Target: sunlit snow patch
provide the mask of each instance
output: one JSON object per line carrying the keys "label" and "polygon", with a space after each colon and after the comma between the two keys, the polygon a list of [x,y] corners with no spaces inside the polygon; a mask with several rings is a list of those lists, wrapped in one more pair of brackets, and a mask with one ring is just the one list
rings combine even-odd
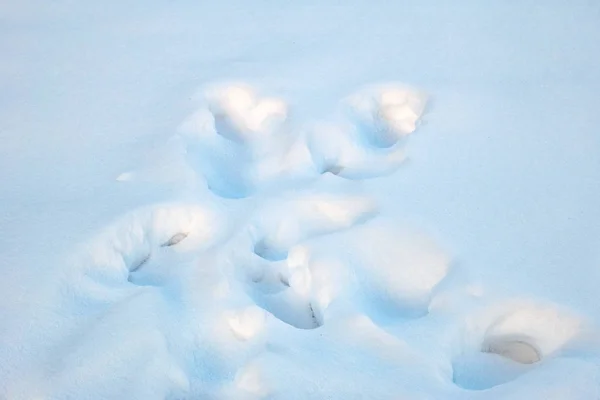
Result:
{"label": "sunlit snow patch", "polygon": [[349,179],[366,179],[387,175],[395,171],[405,159],[404,149],[399,141],[416,130],[427,103],[427,96],[419,91],[400,84],[390,83],[371,86],[359,91],[345,99],[341,121],[316,124],[311,130],[308,136],[308,144],[314,164],[321,173],[330,173]]}
{"label": "sunlit snow patch", "polygon": [[415,131],[427,104],[427,96],[421,91],[399,84],[383,84],[369,87],[351,96],[346,100],[349,107],[349,113],[357,125],[361,137],[369,144],[379,147],[391,147],[404,137]]}
{"label": "sunlit snow patch", "polygon": [[285,101],[278,98],[263,97],[248,85],[237,83],[231,83],[211,86],[204,91],[204,104],[181,125],[180,131],[185,143],[188,162],[197,173],[206,180],[208,188],[219,196],[229,198],[240,198],[252,195],[265,185],[280,181],[286,177],[305,174],[310,169],[308,152],[298,139],[298,133],[292,129],[289,123],[289,110]]}

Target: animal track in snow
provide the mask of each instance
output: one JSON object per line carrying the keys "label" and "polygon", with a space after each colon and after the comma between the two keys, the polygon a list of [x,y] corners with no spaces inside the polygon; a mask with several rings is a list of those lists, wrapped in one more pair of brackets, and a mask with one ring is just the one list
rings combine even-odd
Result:
{"label": "animal track in snow", "polygon": [[363,142],[379,148],[389,148],[416,130],[427,103],[427,97],[423,92],[398,84],[391,85],[375,85],[366,88],[362,91],[351,96],[346,100],[352,120],[356,124],[357,132]]}
{"label": "animal track in snow", "polygon": [[[333,165],[328,171],[343,177],[379,176],[382,171],[390,172],[399,162],[397,146],[371,146],[367,124],[391,141],[413,132],[423,107],[414,104],[425,100],[420,94],[392,86],[356,93],[346,105],[351,112],[337,123],[338,134],[320,138],[313,132],[299,129],[291,123],[289,106],[281,99],[265,97],[245,84],[214,85],[206,90],[202,106],[183,123],[178,136],[189,166],[214,194],[224,198],[251,199],[246,207],[248,215],[238,218],[229,218],[226,204],[215,198],[210,208],[203,204],[167,204],[136,211],[119,221],[89,245],[84,263],[91,269],[98,268],[97,277],[113,272],[112,282],[124,275],[130,284],[160,286],[181,279],[189,279],[189,271],[199,267],[207,250],[219,255],[225,279],[241,279],[250,299],[280,319],[298,328],[314,328],[323,324],[324,296],[308,263],[298,261],[298,246],[319,236],[347,230],[372,218],[377,214],[377,207],[371,199],[359,193],[340,191],[335,176],[321,176],[320,157],[330,158],[326,146],[339,146],[343,168]],[[128,181],[136,178],[136,173],[128,173]],[[321,142],[327,145],[314,147]]]}
{"label": "animal track in snow", "polygon": [[[211,193],[194,192],[198,203],[158,205],[130,213],[91,241],[79,263],[99,282],[159,293],[171,307],[173,321],[168,336],[181,364],[190,366],[189,392],[212,398],[260,398],[271,394],[255,358],[268,351],[269,328],[284,326],[295,332],[329,326],[329,320],[356,321],[356,329],[372,331],[370,336],[381,342],[379,353],[402,347],[377,324],[386,320],[406,320],[427,315],[441,283],[446,279],[451,262],[447,254],[426,237],[405,234],[374,219],[379,211],[375,202],[355,188],[356,180],[380,177],[394,172],[404,159],[405,138],[417,129],[427,101],[424,93],[398,85],[378,85],[361,90],[343,101],[342,111],[331,121],[302,128],[295,126],[290,109],[282,99],[266,97],[244,84],[212,86],[205,91],[202,106],[182,124],[177,137],[186,153],[184,164]],[[467,389],[483,389],[509,382],[559,353],[578,332],[578,320],[549,307],[520,303],[513,307],[492,311],[486,316],[475,320],[470,345],[462,355],[452,360],[454,383]],[[340,246],[323,250],[329,241],[344,236]],[[347,298],[351,296],[361,297],[361,308]],[[123,176],[135,180],[134,173]]]}
{"label": "animal track in snow", "polygon": [[521,301],[499,306],[488,310],[470,323],[474,347],[468,349],[454,360],[454,380],[457,385],[474,390],[488,389],[510,381],[531,370],[546,359],[560,356],[561,350],[569,346],[572,341],[576,341],[584,325],[581,319],[554,305],[540,304],[528,301]]}
{"label": "animal track in snow", "polygon": [[161,264],[166,259],[171,259],[171,263],[182,262],[186,254],[204,250],[218,243],[226,231],[227,219],[216,207],[202,206],[195,204],[162,204],[134,211],[117,221],[84,246],[76,262],[115,282],[120,277],[125,277],[131,282],[139,282],[149,280],[158,284],[176,272],[169,269],[169,265]]}
{"label": "animal track in snow", "polygon": [[349,228],[369,219],[375,215],[377,209],[373,201],[365,197],[332,195],[332,194],[293,193],[293,196],[286,196],[278,199],[277,204],[265,204],[264,212],[258,213],[255,226],[263,233],[255,246],[255,251],[257,255],[268,260],[277,261],[285,258],[289,248],[307,239]]}
{"label": "animal track in snow", "polygon": [[[178,136],[190,168],[209,190],[218,196],[210,207],[201,204],[163,205],[133,213],[117,223],[95,241],[88,255],[95,259],[89,265],[120,270],[130,284],[160,287],[181,280],[184,285],[196,286],[194,279],[207,280],[201,286],[205,292],[193,297],[211,304],[211,311],[199,317],[205,327],[196,333],[212,344],[218,353],[200,352],[198,357],[224,360],[254,342],[266,321],[260,307],[276,318],[297,328],[310,329],[324,325],[326,308],[341,291],[343,283],[336,278],[353,273],[340,271],[349,268],[344,263],[322,262],[311,258],[311,251],[301,243],[350,229],[371,219],[377,214],[377,206],[372,200],[355,190],[346,190],[338,177],[356,179],[375,177],[392,172],[404,158],[399,140],[414,130],[423,108],[424,97],[417,93],[395,87],[383,87],[355,94],[345,106],[350,112],[331,126],[334,133],[300,130],[292,124],[287,104],[280,99],[264,97],[247,85],[216,85],[205,91],[204,104],[183,123]],[[229,218],[226,201],[220,204],[218,197],[245,200],[247,216]],[[241,364],[215,361],[213,369],[236,368]],[[226,326],[235,340],[248,345],[227,345]],[[240,374],[240,381],[246,389],[250,382],[247,374]],[[109,254],[110,261],[97,259],[98,254]],[[213,272],[193,273],[205,268],[218,268]],[[128,173],[128,180],[135,179],[136,173]]]}
{"label": "animal track in snow", "polygon": [[255,193],[267,184],[278,181],[291,175],[305,173],[308,157],[298,140],[298,132],[290,128],[289,121],[289,109],[282,99],[261,97],[251,88],[244,84],[215,85],[206,90],[202,107],[186,120],[181,127],[181,134],[186,143],[189,163],[206,181],[208,188],[217,195],[228,198],[243,198]]}
{"label": "animal track in snow", "polygon": [[403,139],[416,130],[421,117],[425,110],[427,98],[422,92],[395,84],[371,86],[350,96],[344,102],[344,120],[337,124],[318,124],[308,136],[308,144],[313,161],[321,173],[327,172],[350,179],[364,179],[383,176],[394,172],[405,159],[402,143]]}
{"label": "animal track in snow", "polygon": [[263,97],[250,87],[240,84],[214,86],[206,90],[203,105],[181,125],[181,134],[186,146],[190,165],[206,182],[208,188],[219,196],[230,198],[241,198],[249,196],[267,187],[298,178],[312,176],[316,173],[330,173],[350,179],[363,179],[377,177],[391,173],[401,164],[405,157],[400,141],[415,130],[425,109],[426,97],[423,93],[400,85],[384,85],[374,86],[358,92],[346,99],[343,113],[337,122],[316,124],[306,132],[293,126],[288,107],[282,99]]}

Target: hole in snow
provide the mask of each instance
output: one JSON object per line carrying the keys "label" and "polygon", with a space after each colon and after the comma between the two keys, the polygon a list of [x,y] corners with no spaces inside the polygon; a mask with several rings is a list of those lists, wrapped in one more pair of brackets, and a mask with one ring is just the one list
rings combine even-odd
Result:
{"label": "hole in snow", "polygon": [[313,328],[317,328],[323,325],[323,319],[321,313],[315,310],[315,308],[312,303],[309,303],[309,307],[312,323],[313,321]]}
{"label": "hole in snow", "polygon": [[290,285],[289,278],[285,276],[281,275],[280,276],[280,281],[284,286],[289,287],[290,287]]}
{"label": "hole in snow", "polygon": [[493,337],[487,339],[482,346],[482,352],[496,354],[521,364],[532,364],[541,360],[542,358],[540,351],[528,339],[505,337]]}
{"label": "hole in snow", "polygon": [[498,310],[480,316],[474,324],[482,327],[480,343],[479,348],[473,348],[453,361],[454,382],[465,389],[482,390],[505,383],[536,367],[538,363],[561,352],[570,341],[577,337],[582,322],[579,318],[552,304],[543,305],[520,301],[507,305],[500,305]]}
{"label": "hole in snow", "polygon": [[179,232],[171,237],[170,239],[161,245],[161,247],[168,247],[173,246],[179,243],[183,240],[188,236],[188,233],[183,232]]}
{"label": "hole in snow", "polygon": [[266,260],[271,261],[281,261],[286,259],[288,255],[288,251],[278,248],[270,243],[265,239],[260,239],[254,246],[254,253],[260,257]]}
{"label": "hole in snow", "polygon": [[534,368],[534,364],[542,359],[541,351],[533,343],[533,339],[515,336],[486,337],[479,352],[475,352],[471,354],[464,354],[453,361],[453,382],[464,389],[475,390],[485,390],[511,381]]}
{"label": "hole in snow", "polygon": [[339,175],[344,169],[344,167],[340,165],[334,164],[326,166],[325,165],[321,173],[323,174],[328,173],[330,173],[334,175]]}
{"label": "hole in snow", "polygon": [[130,267],[129,268],[130,272],[133,272],[139,269],[145,264],[148,262],[151,256],[151,253],[148,253],[142,257],[137,261],[132,263]]}

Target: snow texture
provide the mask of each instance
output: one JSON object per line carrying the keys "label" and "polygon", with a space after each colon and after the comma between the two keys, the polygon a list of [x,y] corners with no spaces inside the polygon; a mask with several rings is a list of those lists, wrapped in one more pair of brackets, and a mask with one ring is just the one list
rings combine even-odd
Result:
{"label": "snow texture", "polygon": [[[589,133],[598,117],[586,103],[600,89],[597,62],[583,38],[600,40],[599,8],[590,3],[507,6],[448,6],[347,4],[248,5],[231,2],[209,6],[181,4],[168,11],[153,1],[145,9],[123,4],[123,14],[61,2],[53,6],[27,1],[0,6],[3,53],[18,56],[0,66],[5,96],[0,157],[0,180],[2,279],[0,286],[0,399],[182,399],[544,399],[585,400],[600,398],[600,339],[598,304],[597,234],[598,166],[597,137]],[[69,46],[38,71],[36,60],[64,39]],[[562,84],[531,101],[529,85],[548,86],[559,78]],[[72,86],[43,95],[54,77]],[[28,107],[34,107],[49,127],[43,131]],[[537,57],[554,63],[534,68],[527,62]],[[29,158],[44,164],[44,170],[26,169]],[[153,51],[134,54],[150,37]],[[140,99],[159,93],[165,97],[151,104]],[[41,97],[28,106],[27,88]],[[579,92],[566,96],[576,76]],[[527,108],[547,97],[546,108]],[[49,32],[53,43],[33,40]],[[72,36],[76,26],[85,26],[81,38]],[[568,143],[565,126],[578,138]],[[523,134],[534,128],[543,139]],[[548,48],[528,46],[543,39]],[[285,53],[296,46],[304,56]],[[190,81],[200,87],[192,95]],[[521,121],[515,133],[512,119]]]}

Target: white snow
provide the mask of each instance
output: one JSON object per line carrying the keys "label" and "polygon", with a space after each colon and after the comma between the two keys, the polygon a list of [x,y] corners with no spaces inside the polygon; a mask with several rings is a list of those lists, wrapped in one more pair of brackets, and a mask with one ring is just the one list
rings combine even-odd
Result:
{"label": "white snow", "polygon": [[594,108],[600,87],[599,25],[600,7],[593,2],[563,1],[480,4],[476,2],[307,2],[274,4],[268,2],[88,3],[24,1],[0,3],[0,270],[0,399],[286,399],[543,399],[586,400],[600,398],[600,267],[600,189],[599,115]]}

